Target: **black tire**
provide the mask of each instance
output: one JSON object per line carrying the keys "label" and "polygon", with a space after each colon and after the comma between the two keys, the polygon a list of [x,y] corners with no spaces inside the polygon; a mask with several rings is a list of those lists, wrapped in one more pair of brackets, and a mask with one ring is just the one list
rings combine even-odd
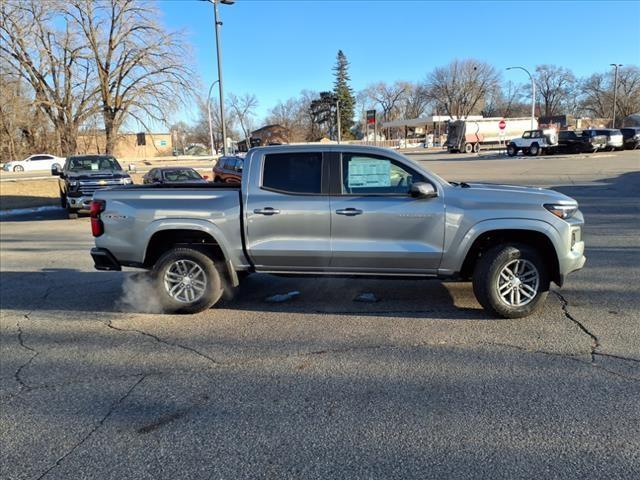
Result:
{"label": "black tire", "polygon": [[78,209],[70,208],[72,207],[67,207],[67,215],[69,219],[77,219],[78,217]]}
{"label": "black tire", "polygon": [[465,153],[469,154],[473,152],[473,144],[469,143],[465,143],[463,148],[464,152]]}
{"label": "black tire", "polygon": [[[528,316],[537,310],[544,302],[548,293],[550,282],[548,268],[541,256],[536,250],[526,245],[516,244],[500,244],[490,249],[481,256],[475,267],[473,275],[473,290],[476,298],[485,310],[504,318],[519,318]],[[518,306],[508,304],[500,295],[498,289],[500,273],[509,263],[520,259],[525,260],[534,266],[538,274],[538,286],[534,298],[524,305]]]}
{"label": "black tire", "polygon": [[13,168],[13,172],[23,172],[24,170],[24,168],[22,166],[18,165]]}
{"label": "black tire", "polygon": [[508,156],[513,157],[514,157],[517,155],[518,151],[517,147],[512,143],[510,143],[507,148],[507,152]]}
{"label": "black tire", "polygon": [[480,144],[478,143],[474,143],[473,146],[473,152],[475,153],[479,153],[480,149]]}
{"label": "black tire", "polygon": [[529,150],[529,154],[532,156],[539,156],[541,152],[541,150],[538,143],[533,143],[530,148]]}
{"label": "black tire", "polygon": [[[181,313],[188,314],[197,313],[208,309],[218,302],[222,296],[224,290],[223,285],[223,277],[218,270],[212,258],[201,251],[190,248],[174,248],[163,254],[155,264],[151,273],[157,294],[164,313]],[[192,302],[179,301],[170,295],[165,284],[165,275],[171,266],[181,259],[197,264],[203,271],[206,278],[206,284],[202,295]]]}

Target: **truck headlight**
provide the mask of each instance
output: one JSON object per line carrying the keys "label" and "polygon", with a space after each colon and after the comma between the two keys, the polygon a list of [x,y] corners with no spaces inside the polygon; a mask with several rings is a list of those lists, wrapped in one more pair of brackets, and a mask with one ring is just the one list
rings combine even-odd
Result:
{"label": "truck headlight", "polygon": [[568,205],[564,204],[544,204],[543,207],[553,214],[562,219],[569,219],[577,212],[578,208],[577,204]]}
{"label": "truck headlight", "polygon": [[124,179],[123,177],[122,183],[125,185],[131,184],[133,183],[131,178],[129,177],[125,177]]}
{"label": "truck headlight", "polygon": [[79,181],[75,180],[70,180],[69,183],[70,186],[73,187],[77,187],[79,185]]}

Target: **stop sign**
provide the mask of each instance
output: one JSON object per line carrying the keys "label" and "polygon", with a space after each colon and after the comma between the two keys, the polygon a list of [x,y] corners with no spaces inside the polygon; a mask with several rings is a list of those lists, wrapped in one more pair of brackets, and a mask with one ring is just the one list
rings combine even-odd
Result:
{"label": "stop sign", "polygon": [[503,120],[502,119],[499,123],[499,127],[502,131],[503,130],[506,128],[506,122]]}

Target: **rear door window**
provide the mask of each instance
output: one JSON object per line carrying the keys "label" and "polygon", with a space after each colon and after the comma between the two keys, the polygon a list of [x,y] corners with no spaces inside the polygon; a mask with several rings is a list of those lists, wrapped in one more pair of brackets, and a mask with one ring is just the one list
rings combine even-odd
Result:
{"label": "rear door window", "polygon": [[270,154],[265,156],[263,164],[262,187],[266,189],[284,193],[301,194],[322,194],[322,154],[317,152],[301,152],[297,153]]}

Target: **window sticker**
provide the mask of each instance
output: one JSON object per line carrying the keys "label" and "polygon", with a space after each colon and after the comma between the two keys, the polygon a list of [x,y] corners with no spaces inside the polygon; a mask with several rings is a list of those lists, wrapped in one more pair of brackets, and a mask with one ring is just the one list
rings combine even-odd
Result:
{"label": "window sticker", "polygon": [[390,187],[390,176],[391,162],[388,160],[367,158],[365,157],[353,157],[349,160],[348,167],[348,188]]}

